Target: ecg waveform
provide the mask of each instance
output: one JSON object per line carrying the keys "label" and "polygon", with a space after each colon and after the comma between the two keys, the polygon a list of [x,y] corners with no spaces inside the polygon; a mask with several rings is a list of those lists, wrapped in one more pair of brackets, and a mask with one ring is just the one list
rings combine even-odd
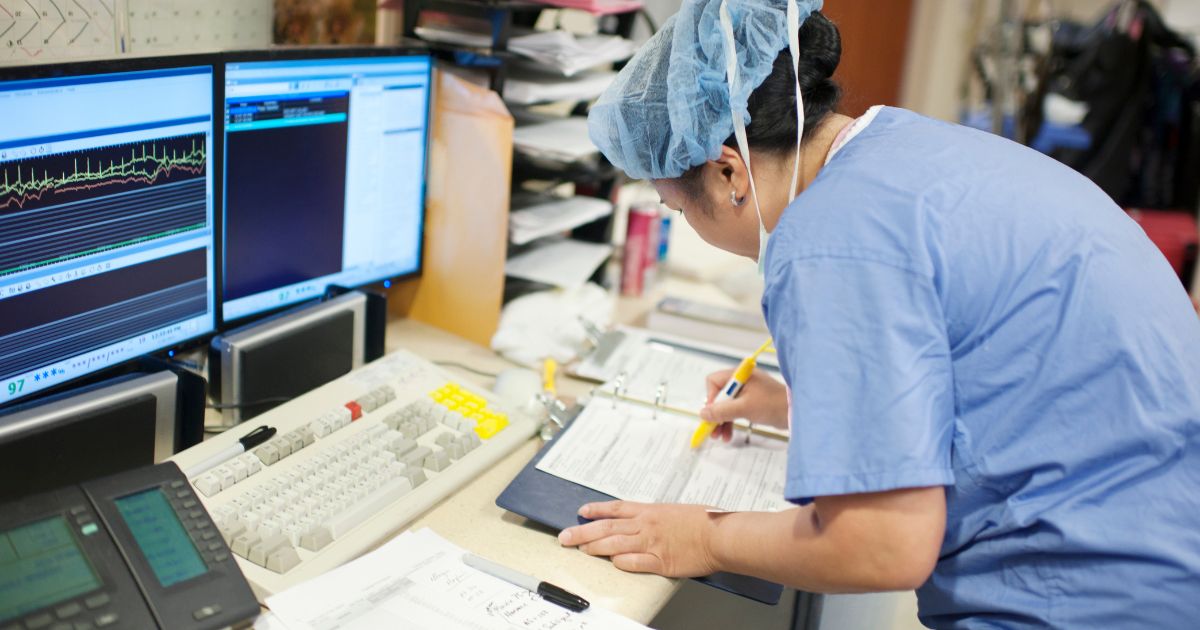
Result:
{"label": "ecg waveform", "polygon": [[131,143],[23,159],[0,163],[0,213],[8,213],[91,199],[101,196],[134,191],[204,177],[207,165],[204,134],[191,134],[147,142]]}

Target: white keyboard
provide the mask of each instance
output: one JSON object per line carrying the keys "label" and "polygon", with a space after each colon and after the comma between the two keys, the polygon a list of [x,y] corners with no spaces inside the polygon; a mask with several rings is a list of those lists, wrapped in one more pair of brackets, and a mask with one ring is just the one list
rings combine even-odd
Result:
{"label": "white keyboard", "polygon": [[399,533],[409,522],[481,474],[536,433],[537,422],[521,414],[507,412],[492,394],[458,385],[449,373],[410,352],[398,351],[271,410],[171,458],[184,470],[235,444],[237,440],[263,424],[277,429],[276,435],[266,443],[190,480],[237,558],[241,568],[260,600],[351,560]]}

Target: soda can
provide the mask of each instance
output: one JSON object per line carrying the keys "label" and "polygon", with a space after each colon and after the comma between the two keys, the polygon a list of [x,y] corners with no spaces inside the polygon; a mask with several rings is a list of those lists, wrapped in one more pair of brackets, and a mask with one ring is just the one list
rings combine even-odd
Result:
{"label": "soda can", "polygon": [[659,234],[661,230],[658,205],[653,204],[634,204],[629,211],[622,269],[621,290],[623,295],[635,297],[642,295],[652,278],[657,260]]}

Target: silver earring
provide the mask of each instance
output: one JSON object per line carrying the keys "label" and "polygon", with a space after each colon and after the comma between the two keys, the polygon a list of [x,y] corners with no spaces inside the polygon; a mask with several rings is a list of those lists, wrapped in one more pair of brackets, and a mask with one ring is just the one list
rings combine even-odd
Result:
{"label": "silver earring", "polygon": [[730,203],[735,207],[739,207],[745,202],[744,198],[740,200],[737,198],[736,191],[731,190]]}

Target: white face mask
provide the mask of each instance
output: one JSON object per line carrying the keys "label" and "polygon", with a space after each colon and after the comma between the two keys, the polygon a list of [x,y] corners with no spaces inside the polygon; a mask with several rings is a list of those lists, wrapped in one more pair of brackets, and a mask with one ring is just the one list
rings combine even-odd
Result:
{"label": "white face mask", "polygon": [[[789,48],[794,74],[797,78],[795,88],[797,116],[797,136],[792,178],[788,191],[788,203],[794,202],[801,164],[801,154],[800,150],[805,119],[802,96],[798,80],[799,48],[798,44],[799,10],[795,0],[789,0],[787,7],[787,21],[789,33]],[[766,230],[751,168],[744,118],[741,112],[731,107],[735,137],[750,180],[750,186],[758,221],[759,231],[758,272],[760,276],[765,275],[766,253],[770,234]],[[727,79],[732,100],[733,91],[738,75],[736,45],[731,18],[724,0],[719,8],[720,22],[724,36],[727,67]]]}

